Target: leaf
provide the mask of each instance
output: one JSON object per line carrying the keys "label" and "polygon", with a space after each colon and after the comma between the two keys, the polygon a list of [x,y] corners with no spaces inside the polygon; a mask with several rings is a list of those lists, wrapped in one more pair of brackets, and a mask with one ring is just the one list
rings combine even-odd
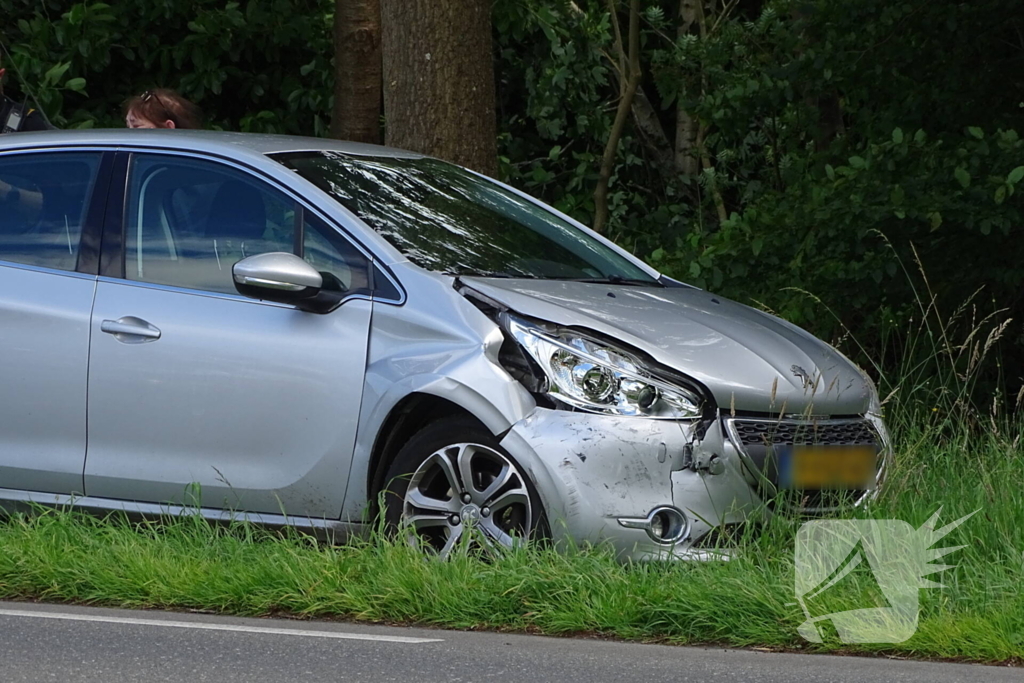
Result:
{"label": "leaf", "polygon": [[893,130],[892,139],[895,144],[902,144],[904,140],[904,135],[902,130],[898,127]]}
{"label": "leaf", "polygon": [[68,80],[65,84],[65,87],[70,90],[81,93],[83,93],[86,85],[86,79],[81,77],[77,77]]}
{"label": "leaf", "polygon": [[942,218],[941,213],[937,211],[929,212],[928,217],[932,231],[937,230],[941,226],[942,222]]}
{"label": "leaf", "polygon": [[984,132],[981,128],[972,126],[967,128],[970,135],[979,140],[984,139]]}
{"label": "leaf", "polygon": [[919,129],[914,135],[914,139],[916,143],[921,144],[925,142],[927,138],[927,135],[923,129]]}
{"label": "leaf", "polygon": [[690,263],[689,273],[691,277],[696,278],[700,276],[701,272],[701,268],[700,264],[695,261]]}
{"label": "leaf", "polygon": [[900,185],[896,185],[891,191],[890,196],[890,201],[894,206],[898,206],[902,204],[905,198],[905,192]]}
{"label": "leaf", "polygon": [[1001,205],[1005,199],[1007,194],[1007,186],[1004,184],[998,187],[995,192],[994,196],[994,200],[997,205]]}
{"label": "leaf", "polygon": [[48,84],[56,84],[70,67],[71,65],[69,61],[64,63],[58,63],[48,70],[44,76],[44,81]]}
{"label": "leaf", "polygon": [[1007,178],[1007,184],[1014,185],[1024,179],[1024,166],[1018,166],[1010,172]]}
{"label": "leaf", "polygon": [[660,261],[664,258],[665,254],[665,250],[660,247],[653,252],[650,257],[652,261]]}
{"label": "leaf", "polygon": [[754,256],[758,256],[763,248],[763,239],[759,237],[754,239],[751,243],[751,248]]}
{"label": "leaf", "polygon": [[84,4],[75,4],[65,16],[69,24],[74,25],[81,24],[86,12],[86,8]]}
{"label": "leaf", "polygon": [[830,181],[835,181],[836,177],[835,170],[830,164],[826,164],[825,169],[826,174]]}
{"label": "leaf", "polygon": [[862,169],[866,167],[867,163],[864,158],[858,156],[854,156],[849,158],[849,164],[852,168],[857,169]]}
{"label": "leaf", "polygon": [[971,179],[971,175],[964,167],[960,166],[955,169],[954,174],[955,178],[965,190],[970,185]]}

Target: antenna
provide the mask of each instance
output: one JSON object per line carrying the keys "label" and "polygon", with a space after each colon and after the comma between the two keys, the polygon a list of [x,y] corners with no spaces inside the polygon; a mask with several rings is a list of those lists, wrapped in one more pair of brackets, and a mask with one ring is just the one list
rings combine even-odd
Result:
{"label": "antenna", "polygon": [[28,82],[22,75],[18,69],[17,65],[2,39],[0,37],[0,57],[6,55],[7,61],[11,66],[14,72],[17,76],[20,82],[21,89],[26,94],[26,102],[29,98],[34,102],[36,109],[42,116],[49,127],[53,127],[45,111],[30,88]]}

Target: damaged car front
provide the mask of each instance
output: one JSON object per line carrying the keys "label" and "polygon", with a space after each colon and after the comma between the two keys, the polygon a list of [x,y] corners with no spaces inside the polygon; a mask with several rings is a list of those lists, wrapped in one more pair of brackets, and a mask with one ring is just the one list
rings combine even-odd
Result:
{"label": "damaged car front", "polygon": [[[554,541],[612,543],[622,558],[700,557],[717,548],[714,531],[782,510],[817,513],[863,502],[876,492],[889,456],[876,389],[864,373],[832,347],[779,318],[670,279],[578,223],[518,191],[455,166],[424,157],[321,152],[292,153],[279,159],[339,202],[402,255],[388,266],[408,294],[402,306],[375,304],[356,458],[367,473],[365,482],[350,483],[347,509],[385,494],[387,522],[408,527],[441,553],[448,553],[467,529],[478,528],[487,542],[509,545],[531,535],[550,535]],[[421,395],[442,399],[444,406],[415,399]]]}
{"label": "damaged car front", "polygon": [[571,538],[611,539],[629,558],[720,555],[722,540],[710,532],[740,525],[753,515],[772,514],[782,508],[795,513],[820,513],[863,502],[877,490],[886,458],[887,438],[873,385],[855,366],[833,349],[783,321],[694,288],[674,286],[609,289],[564,282],[512,281],[466,283],[462,291],[469,299],[483,297],[506,308],[495,317],[515,344],[506,353],[505,366],[538,397],[538,407],[510,430],[501,443],[512,454],[527,461],[542,453],[558,492],[550,500]]}

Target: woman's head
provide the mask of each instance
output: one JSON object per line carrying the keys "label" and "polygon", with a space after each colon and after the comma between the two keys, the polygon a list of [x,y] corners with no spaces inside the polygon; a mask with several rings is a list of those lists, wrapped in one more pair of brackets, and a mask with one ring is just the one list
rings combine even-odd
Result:
{"label": "woman's head", "polygon": [[124,107],[126,125],[130,128],[161,128],[194,129],[201,128],[202,116],[198,107],[172,90],[160,88],[147,91],[128,100]]}

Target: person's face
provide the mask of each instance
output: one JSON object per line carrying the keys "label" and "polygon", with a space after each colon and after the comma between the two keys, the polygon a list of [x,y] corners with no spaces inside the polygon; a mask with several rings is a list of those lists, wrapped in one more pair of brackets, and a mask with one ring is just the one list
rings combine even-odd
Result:
{"label": "person's face", "polygon": [[170,120],[165,121],[161,123],[155,123],[143,117],[137,115],[133,112],[129,112],[126,117],[126,126],[133,129],[138,128],[152,129],[159,128],[175,128],[174,122]]}

